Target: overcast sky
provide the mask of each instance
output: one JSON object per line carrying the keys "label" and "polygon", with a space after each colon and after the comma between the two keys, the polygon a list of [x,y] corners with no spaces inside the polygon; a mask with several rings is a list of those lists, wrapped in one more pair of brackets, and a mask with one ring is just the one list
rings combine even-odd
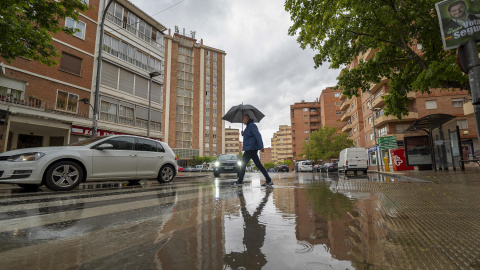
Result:
{"label": "overcast sky", "polygon": [[[265,114],[265,118],[257,124],[262,134],[265,147],[271,146],[270,140],[278,129],[279,125],[290,125],[290,105],[301,100],[314,101],[326,87],[335,85],[339,70],[332,70],[325,66],[315,69],[313,59],[315,52],[310,49],[302,50],[294,37],[288,35],[288,29],[291,25],[290,16],[284,9],[284,0],[248,0],[236,1],[214,0],[186,0],[175,6],[156,15],[155,14],[181,1],[182,0],[129,0],[148,14],[174,32],[175,26],[178,26],[181,33],[185,27],[185,34],[195,31],[198,42],[203,39],[205,45],[223,50],[227,53],[226,58],[226,99],[225,110],[241,103],[253,105]],[[226,122],[226,127],[241,128],[241,124],[231,124]]]}

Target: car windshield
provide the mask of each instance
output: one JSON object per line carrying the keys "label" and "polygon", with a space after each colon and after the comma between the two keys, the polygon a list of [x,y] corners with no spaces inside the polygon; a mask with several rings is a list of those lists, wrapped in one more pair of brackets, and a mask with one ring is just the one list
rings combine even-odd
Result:
{"label": "car windshield", "polygon": [[303,165],[311,165],[311,162],[303,162]]}
{"label": "car windshield", "polygon": [[225,154],[227,155],[220,155],[218,158],[218,160],[234,160],[238,159],[237,155],[229,154]]}
{"label": "car windshield", "polygon": [[83,146],[88,145],[95,142],[105,138],[108,136],[99,136],[97,137],[93,137],[80,141],[70,144],[68,145],[71,146]]}

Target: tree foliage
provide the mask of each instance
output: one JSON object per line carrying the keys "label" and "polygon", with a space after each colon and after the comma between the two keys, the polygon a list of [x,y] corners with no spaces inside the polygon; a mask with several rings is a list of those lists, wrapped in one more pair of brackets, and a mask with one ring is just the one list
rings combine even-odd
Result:
{"label": "tree foliage", "polygon": [[286,164],[284,165],[290,166],[292,164],[292,160],[286,159],[286,160],[278,162],[277,165],[282,164]]}
{"label": "tree foliage", "polygon": [[1,0],[0,5],[0,56],[10,63],[18,57],[34,60],[50,66],[57,64],[55,58],[59,56],[56,49],[52,44],[52,33],[56,33],[63,31],[72,35],[78,30],[64,26],[64,20],[67,16],[77,21],[78,12],[87,10],[88,6],[81,0],[63,0],[59,1],[51,0]]}
{"label": "tree foliage", "polygon": [[[442,43],[439,22],[435,9],[435,4],[439,0],[374,0],[368,1],[340,0],[336,1],[328,0],[311,1],[303,0],[286,0],[285,9],[290,12],[293,23],[288,32],[291,36],[298,34],[297,40],[303,50],[308,47],[319,52],[314,56],[315,68],[329,62],[332,69],[344,68],[338,80],[336,88],[342,88],[344,94],[348,96],[359,95],[359,91],[368,91],[371,83],[379,83],[382,78],[388,78],[391,89],[385,100],[386,105],[385,114],[399,117],[408,114],[407,92],[417,91],[428,93],[435,88],[449,89],[454,88],[469,90],[468,77],[461,72],[456,63],[455,50],[444,51]],[[357,56],[366,54],[371,48],[375,51],[375,57],[367,62],[360,58],[357,68],[345,69]],[[423,50],[417,50],[417,43],[422,44]]]}
{"label": "tree foliage", "polygon": [[309,141],[305,141],[303,145],[303,152],[300,154],[307,157],[310,152],[310,160],[328,160],[335,157],[338,157],[341,150],[353,146],[353,141],[350,139],[348,139],[348,134],[344,133],[337,133],[335,127],[330,128],[325,126],[310,134],[310,138]]}
{"label": "tree foliage", "polygon": [[264,164],[264,168],[267,170],[269,170],[275,167],[275,163],[273,162],[268,162]]}
{"label": "tree foliage", "polygon": [[210,163],[216,160],[216,158],[208,156],[202,156],[204,157],[197,156],[193,161],[194,166],[204,164]]}

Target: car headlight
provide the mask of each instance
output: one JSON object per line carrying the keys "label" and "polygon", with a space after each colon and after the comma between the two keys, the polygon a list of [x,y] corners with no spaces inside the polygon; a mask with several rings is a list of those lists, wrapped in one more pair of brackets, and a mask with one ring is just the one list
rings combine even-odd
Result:
{"label": "car headlight", "polygon": [[45,155],[45,153],[37,152],[33,152],[31,153],[27,153],[10,156],[7,160],[7,161],[14,162],[34,161],[35,161],[39,159]]}
{"label": "car headlight", "polygon": [[243,162],[239,161],[236,163],[240,166],[243,164],[241,163]]}
{"label": "car headlight", "polygon": [[220,164],[220,162],[216,161],[215,164],[215,165],[217,168]]}

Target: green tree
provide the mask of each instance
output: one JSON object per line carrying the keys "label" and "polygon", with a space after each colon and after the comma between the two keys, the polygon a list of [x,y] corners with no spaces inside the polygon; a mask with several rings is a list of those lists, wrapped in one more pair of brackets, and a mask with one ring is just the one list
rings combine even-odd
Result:
{"label": "green tree", "polygon": [[338,157],[341,150],[353,146],[353,141],[347,138],[349,134],[343,133],[337,133],[335,127],[330,128],[328,127],[323,127],[310,134],[310,138],[309,141],[305,141],[303,145],[303,152],[299,155],[308,156],[310,152],[310,160],[328,160],[335,157]]}
{"label": "green tree", "polygon": [[264,164],[264,168],[267,170],[271,169],[275,167],[275,163],[273,162],[268,162]]}
{"label": "green tree", "polygon": [[193,166],[199,165],[207,163],[210,163],[216,160],[216,158],[214,157],[205,156],[203,157],[197,156],[193,161]]}
{"label": "green tree", "polygon": [[78,12],[87,10],[88,6],[81,0],[64,0],[60,1],[50,0],[30,0],[26,1],[6,0],[1,0],[0,5],[0,56],[10,63],[18,57],[34,60],[50,66],[57,65],[56,59],[59,55],[56,49],[52,44],[52,33],[56,33],[63,31],[71,35],[79,30],[76,29],[64,27],[64,20],[67,16],[77,21]]}
{"label": "green tree", "polygon": [[[298,35],[297,41],[303,49],[309,47],[319,52],[314,57],[315,68],[329,62],[332,69],[344,68],[339,77],[336,88],[342,88],[344,94],[348,96],[359,95],[359,90],[368,92],[371,83],[379,83],[382,78],[388,78],[391,89],[385,99],[386,106],[385,113],[399,117],[408,114],[407,92],[418,91],[428,94],[433,88],[449,89],[454,88],[469,89],[468,77],[461,72],[456,63],[455,50],[443,50],[438,17],[435,11],[435,4],[439,0],[383,0],[357,1],[341,0],[337,1],[323,0],[316,1],[296,0],[286,0],[285,9],[290,13],[293,24],[289,29],[289,35]],[[357,56],[366,54],[373,48],[375,57],[365,62],[361,57],[356,67],[349,69],[349,65]],[[423,50],[417,50],[417,43],[422,44]]]}
{"label": "green tree", "polygon": [[290,166],[292,164],[292,160],[286,159],[286,160],[278,162],[277,165],[282,164],[286,164],[284,165]]}

